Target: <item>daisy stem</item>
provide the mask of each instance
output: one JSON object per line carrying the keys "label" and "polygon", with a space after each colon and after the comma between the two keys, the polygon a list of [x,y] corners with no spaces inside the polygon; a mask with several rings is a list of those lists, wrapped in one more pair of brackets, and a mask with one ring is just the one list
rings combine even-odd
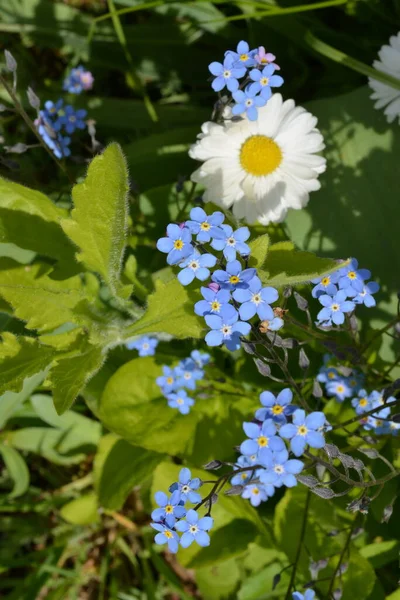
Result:
{"label": "daisy stem", "polygon": [[307,490],[305,505],[302,522],[299,541],[298,544],[295,558],[287,591],[285,596],[285,600],[290,600],[291,596],[291,591],[294,586],[297,569],[305,536],[309,507],[310,506],[311,494],[310,490]]}

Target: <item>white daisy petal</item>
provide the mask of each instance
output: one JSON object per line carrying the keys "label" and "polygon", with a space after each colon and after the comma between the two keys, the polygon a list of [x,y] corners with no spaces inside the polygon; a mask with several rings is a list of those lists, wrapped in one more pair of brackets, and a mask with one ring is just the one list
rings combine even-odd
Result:
{"label": "white daisy petal", "polygon": [[[392,123],[397,117],[400,124],[400,90],[394,88],[372,78],[369,78],[369,85],[372,90],[371,99],[376,100],[374,107],[378,110],[383,109],[388,122]],[[378,70],[394,77],[400,80],[400,32],[395,36],[391,36],[389,41],[390,45],[384,45],[378,53],[380,60],[373,61],[373,67]]]}
{"label": "white daisy petal", "polygon": [[319,189],[318,175],[325,170],[326,162],[324,158],[316,154],[324,148],[323,137],[316,127],[317,119],[303,108],[296,106],[293,100],[283,101],[281,94],[275,93],[264,107],[258,108],[258,120],[252,122],[245,117],[239,121],[227,121],[223,124],[205,123],[196,143],[190,148],[190,156],[203,163],[192,175],[191,179],[205,186],[204,201],[214,203],[225,208],[231,207],[235,216],[251,223],[258,221],[263,224],[283,221],[289,208],[299,209],[306,205],[309,199],[309,192]]}

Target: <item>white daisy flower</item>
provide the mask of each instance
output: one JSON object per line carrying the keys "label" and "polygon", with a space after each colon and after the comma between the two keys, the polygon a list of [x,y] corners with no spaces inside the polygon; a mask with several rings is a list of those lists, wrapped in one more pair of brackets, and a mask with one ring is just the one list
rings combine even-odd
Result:
{"label": "white daisy flower", "polygon": [[289,208],[300,209],[308,203],[310,192],[321,188],[317,176],[325,170],[326,162],[324,158],[315,154],[324,148],[323,138],[316,126],[318,119],[301,107],[296,107],[293,100],[283,101],[281,94],[275,93],[265,106],[258,109],[258,121],[250,121],[246,118],[240,121],[228,121],[223,124],[208,122],[204,123],[197,142],[190,149],[189,156],[204,163],[192,175],[191,180],[205,186],[204,201],[209,201],[225,208],[231,207],[235,216],[244,219],[249,223],[259,222],[265,225],[283,220]]}
{"label": "white daisy flower", "polygon": [[[376,100],[374,107],[380,109],[385,107],[384,112],[389,123],[392,123],[398,116],[400,121],[400,90],[385,84],[372,78],[369,78],[369,84],[373,91],[371,99]],[[378,70],[394,77],[400,80],[400,32],[395,36],[391,36],[389,41],[391,45],[383,45],[378,54],[380,60],[374,60],[373,67]]]}

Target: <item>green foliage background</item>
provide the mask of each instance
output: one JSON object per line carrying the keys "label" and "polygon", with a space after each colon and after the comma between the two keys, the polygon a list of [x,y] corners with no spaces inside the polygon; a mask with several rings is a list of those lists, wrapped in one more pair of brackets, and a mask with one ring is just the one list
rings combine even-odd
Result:
{"label": "green foliage background", "polygon": [[[291,212],[283,225],[252,228],[253,254],[263,280],[280,288],[288,284],[304,285],[311,279],[336,267],[331,259],[356,256],[381,284],[378,308],[362,312],[362,330],[365,340],[395,315],[400,268],[397,242],[400,217],[398,161],[400,140],[398,124],[389,126],[370,100],[365,76],[381,45],[400,28],[399,0],[336,0],[306,4],[290,1],[184,2],[0,0],[1,45],[10,50],[18,61],[18,87],[22,104],[29,110],[24,90],[30,85],[43,100],[59,98],[64,72],[81,61],[95,74],[94,91],[67,101],[87,108],[105,152],[93,160],[89,137],[80,137],[65,175],[39,147],[17,156],[2,149],[0,158],[0,325],[2,332],[0,386],[0,450],[3,460],[0,507],[4,544],[0,548],[0,595],[10,599],[70,599],[190,598],[255,600],[284,597],[290,573],[286,570],[273,591],[273,577],[294,560],[307,491],[302,486],[273,498],[257,512],[241,499],[221,497],[215,508],[211,548],[180,551],[178,562],[165,558],[153,544],[149,521],[155,491],[175,481],[180,461],[205,480],[211,476],[200,469],[209,459],[233,460],[235,447],[243,440],[241,425],[257,407],[259,392],[271,386],[246,354],[234,357],[217,349],[209,375],[213,393],[184,418],[167,407],[154,381],[164,364],[174,364],[195,348],[204,349],[202,322],[194,316],[195,286],[185,289],[178,283],[155,246],[167,223],[190,210],[190,183],[177,193],[176,182],[195,168],[187,153],[203,122],[209,119],[215,98],[209,86],[207,65],[244,38],[254,46],[262,44],[277,55],[286,82],[281,92],[315,113],[325,137],[328,166],[320,191],[312,194],[308,209]],[[398,518],[381,525],[382,510],[396,495],[399,484],[392,480],[374,504],[360,534],[351,544],[349,567],[343,577],[343,600],[398,600],[396,564],[400,533]],[[344,546],[345,530],[355,518],[345,511],[346,498],[332,504],[313,495],[305,543],[314,560],[334,555]],[[129,337],[155,331],[165,335],[155,357],[139,359],[123,347]],[[385,369],[399,354],[399,342],[386,335],[371,345],[368,359],[373,369]],[[15,113],[4,111],[1,125],[5,146],[36,141]],[[307,552],[301,552],[298,575],[303,584],[310,580]],[[331,419],[348,418],[347,409],[331,402],[327,407]],[[322,361],[322,348],[315,346],[312,364],[315,373]],[[396,443],[385,448],[388,458],[396,461]],[[335,570],[336,556],[323,573],[328,579]],[[1,102],[10,107],[9,95],[0,88]],[[399,366],[389,373],[394,381],[400,374]],[[326,594],[328,583],[321,582],[318,593]]]}

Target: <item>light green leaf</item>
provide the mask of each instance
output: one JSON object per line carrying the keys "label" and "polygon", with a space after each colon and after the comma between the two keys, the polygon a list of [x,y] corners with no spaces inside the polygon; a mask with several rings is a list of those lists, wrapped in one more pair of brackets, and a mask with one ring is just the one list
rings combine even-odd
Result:
{"label": "light green leaf", "polygon": [[91,525],[100,521],[98,513],[97,500],[95,493],[89,493],[69,502],[62,507],[60,511],[61,517],[69,523],[76,525]]}
{"label": "light green leaf", "polygon": [[77,258],[84,263],[87,269],[99,273],[112,291],[116,293],[125,244],[128,214],[127,202],[128,184],[128,174],[125,159],[118,144],[114,143],[107,147],[104,153],[94,158],[89,167],[87,176],[83,183],[76,185],[73,189],[72,194],[75,207],[72,211],[70,219],[63,219],[61,224],[65,232],[80,249]]}
{"label": "light green leaf", "polygon": [[59,223],[60,219],[67,216],[66,210],[58,207],[46,196],[40,192],[0,177],[0,208],[13,211],[22,212],[42,219],[48,222]]}
{"label": "light green leaf", "polygon": [[323,275],[328,274],[342,267],[345,263],[338,263],[331,259],[325,258],[321,258],[311,253],[297,250],[291,242],[279,242],[270,246],[267,257],[261,269],[258,270],[258,275],[263,283],[274,286],[279,287],[286,285],[292,285],[309,282],[313,279]]}
{"label": "light green leaf", "polygon": [[52,280],[46,275],[41,275],[42,265],[22,266],[9,259],[0,259],[0,295],[13,307],[15,317],[25,321],[27,329],[34,329],[44,333],[57,328],[66,323],[82,323],[90,327],[91,321],[89,317],[84,319],[81,312],[78,319],[72,309],[80,302],[84,302],[87,298],[79,276],[60,281]]}
{"label": "light green leaf", "polygon": [[127,338],[136,335],[141,335],[145,333],[154,333],[159,332],[168,333],[179,339],[188,338],[198,338],[202,337],[204,328],[201,319],[194,314],[193,306],[195,301],[191,299],[185,287],[180,284],[178,280],[174,279],[165,284],[161,282],[156,282],[156,291],[148,297],[148,304],[146,312],[143,317],[125,330]]}
{"label": "light green leaf", "polygon": [[105,508],[113,510],[120,510],[132,489],[151,477],[155,467],[163,460],[163,455],[134,446],[112,434],[108,434],[101,439],[95,459],[94,466],[95,485],[100,505]]}
{"label": "light green leaf", "polygon": [[241,579],[242,573],[238,562],[233,558],[224,562],[219,562],[212,566],[196,569],[196,583],[203,597],[209,600],[220,600],[232,598],[232,594]]}
{"label": "light green leaf", "polygon": [[262,267],[266,260],[270,243],[270,239],[267,233],[259,236],[250,242],[249,245],[251,249],[251,253],[249,261],[249,267]]}
{"label": "light green leaf", "polygon": [[377,542],[366,545],[359,550],[360,554],[370,562],[374,569],[377,569],[389,563],[398,560],[400,543],[398,540],[389,540],[385,541]]}
{"label": "light green leaf", "polygon": [[80,349],[65,358],[57,358],[57,362],[50,371],[49,380],[52,387],[54,404],[57,412],[60,415],[70,408],[78,395],[84,388],[86,384],[100,369],[106,357],[101,348],[97,346],[90,345],[83,337]]}
{"label": "light green leaf", "polygon": [[17,450],[10,446],[2,443],[0,443],[0,454],[2,455],[9,477],[14,481],[13,489],[8,495],[9,498],[15,498],[24,494],[28,490],[30,478],[28,469],[25,461]]}
{"label": "light green leaf", "polygon": [[284,597],[287,586],[283,587],[279,587],[272,592],[272,588],[274,577],[282,570],[283,566],[281,562],[274,562],[263,569],[244,580],[237,596],[238,600],[268,600],[274,598],[280,600]]}
{"label": "light green leaf", "polygon": [[12,415],[32,393],[43,380],[45,376],[45,372],[40,372],[24,380],[23,387],[19,393],[9,392],[4,393],[0,398],[0,429],[2,429],[7,421]]}
{"label": "light green leaf", "polygon": [[[135,359],[123,365],[108,381],[101,398],[99,409],[99,416],[104,425],[109,429],[134,445],[161,452],[167,451],[171,454],[178,454],[184,451],[194,434],[198,417],[194,410],[188,415],[182,415],[168,406],[165,398],[161,396],[160,390],[156,383],[156,378],[162,374],[161,366],[156,363],[154,358],[149,357]],[[154,419],[149,419],[149,415],[155,415]]]}
{"label": "light green leaf", "polygon": [[25,379],[34,375],[45,369],[53,360],[55,353],[53,349],[42,345],[35,339],[26,337],[18,337],[8,332],[2,332],[2,343],[0,343],[0,395],[7,391],[18,392],[22,389]]}

